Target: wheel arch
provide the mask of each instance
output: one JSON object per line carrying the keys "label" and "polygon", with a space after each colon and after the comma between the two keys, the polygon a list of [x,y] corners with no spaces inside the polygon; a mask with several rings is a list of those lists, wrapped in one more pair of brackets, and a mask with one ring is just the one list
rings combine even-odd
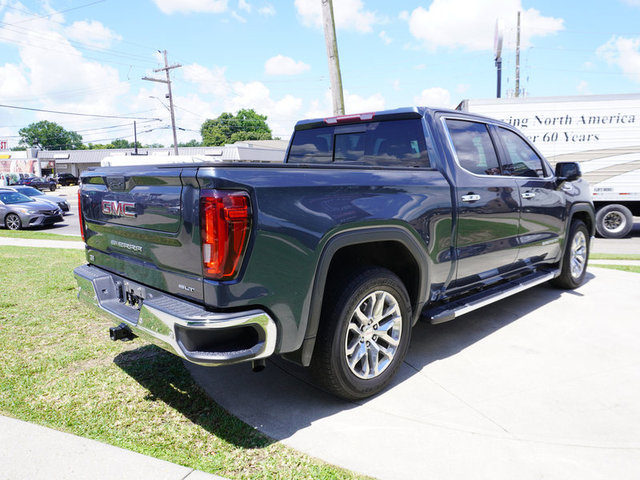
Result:
{"label": "wheel arch", "polygon": [[584,223],[589,233],[590,238],[595,236],[596,227],[594,208],[591,204],[587,203],[572,204],[567,217],[566,230],[561,251],[563,252],[558,265],[560,271],[563,267],[565,258],[565,253],[568,246],[568,239],[573,221],[577,219]]}
{"label": "wheel arch", "polygon": [[368,265],[386,268],[396,274],[403,282],[409,294],[413,315],[411,322],[412,326],[417,322],[428,293],[429,285],[427,272],[428,258],[423,246],[419,242],[407,229],[400,227],[373,227],[340,232],[327,241],[320,255],[314,278],[304,338],[301,348],[283,356],[288,359],[305,366],[310,363],[320,322],[323,305],[329,282],[334,281],[347,272]]}
{"label": "wheel arch", "polygon": [[591,237],[595,235],[595,218],[594,209],[592,205],[587,203],[573,204],[569,213],[567,226],[570,227],[572,221],[575,219],[581,220],[586,226],[588,230]]}

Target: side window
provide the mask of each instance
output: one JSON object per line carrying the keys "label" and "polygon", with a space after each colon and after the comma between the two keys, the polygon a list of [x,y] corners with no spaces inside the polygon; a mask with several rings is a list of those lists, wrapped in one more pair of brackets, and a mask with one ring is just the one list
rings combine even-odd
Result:
{"label": "side window", "polygon": [[364,160],[367,164],[385,166],[418,167],[430,167],[424,131],[420,120],[397,120],[370,124],[368,129],[365,150]]}
{"label": "side window", "polygon": [[524,177],[545,177],[545,172],[543,162],[533,149],[518,135],[514,132],[503,128],[498,128],[498,134],[505,148],[507,156],[504,163],[503,168],[505,174]]}
{"label": "side window", "polygon": [[455,150],[458,160],[462,168],[473,173],[481,175],[497,175],[501,174],[500,168],[494,146],[489,133],[485,124],[463,120],[458,120],[448,119],[446,122]]}
{"label": "side window", "polygon": [[299,130],[295,132],[289,154],[288,161],[294,163],[328,163],[332,162],[333,146],[333,127],[325,127],[306,130]]}

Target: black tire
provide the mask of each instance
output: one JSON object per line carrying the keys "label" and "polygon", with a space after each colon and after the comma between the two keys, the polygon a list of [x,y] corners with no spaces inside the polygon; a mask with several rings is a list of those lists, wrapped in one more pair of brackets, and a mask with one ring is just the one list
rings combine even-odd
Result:
{"label": "black tire", "polygon": [[599,209],[596,213],[596,229],[599,235],[605,238],[622,238],[628,235],[633,227],[633,216],[630,210],[625,206],[617,204],[610,204]]}
{"label": "black tire", "polygon": [[56,186],[55,184],[51,184],[49,187],[50,192],[51,191],[55,191],[56,190]]}
{"label": "black tire", "polygon": [[9,213],[5,218],[4,222],[6,227],[11,230],[20,230],[22,227],[21,219],[20,218],[17,214],[13,213]]}
{"label": "black tire", "polygon": [[[335,395],[348,400],[362,399],[377,393],[386,387],[403,361],[409,345],[411,333],[411,303],[406,289],[401,280],[389,270],[371,266],[353,273],[327,293],[310,370],[315,380],[322,388]],[[383,309],[384,314],[380,314],[379,308]]]}
{"label": "black tire", "polygon": [[573,220],[568,235],[563,258],[561,274],[556,278],[551,281],[552,285],[559,288],[568,289],[574,289],[580,286],[584,281],[586,275],[590,244],[589,233],[585,224],[580,220]]}

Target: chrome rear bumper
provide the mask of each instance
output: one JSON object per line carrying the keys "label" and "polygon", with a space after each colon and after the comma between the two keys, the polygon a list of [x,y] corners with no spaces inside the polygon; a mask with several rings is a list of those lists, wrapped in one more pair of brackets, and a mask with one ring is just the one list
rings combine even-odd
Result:
{"label": "chrome rear bumper", "polygon": [[[78,286],[78,299],[91,306],[117,324],[124,323],[136,334],[166,350],[194,363],[207,366],[223,365],[265,358],[273,354],[276,346],[277,328],[272,318],[265,312],[257,309],[248,311],[228,313],[216,313],[208,311],[198,305],[133,282],[91,265],[82,265],[73,270]],[[139,302],[133,306],[126,298],[125,291],[134,293]]]}

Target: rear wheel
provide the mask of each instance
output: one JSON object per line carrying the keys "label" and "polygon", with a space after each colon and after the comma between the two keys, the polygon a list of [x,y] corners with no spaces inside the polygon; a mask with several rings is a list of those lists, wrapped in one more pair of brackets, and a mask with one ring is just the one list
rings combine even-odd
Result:
{"label": "rear wheel", "polygon": [[13,230],[17,230],[21,229],[22,226],[20,218],[17,214],[11,213],[5,217],[5,225],[8,229]]}
{"label": "rear wheel", "polygon": [[552,284],[557,287],[567,289],[574,289],[580,286],[583,282],[586,275],[587,265],[589,253],[589,233],[585,224],[579,220],[574,220],[571,225],[564,255],[561,273],[558,277],[552,280]]}
{"label": "rear wheel", "polygon": [[349,400],[364,398],[379,392],[388,384],[405,357],[411,335],[411,308],[408,294],[401,280],[390,271],[382,268],[372,267],[354,273],[330,292],[323,309],[323,314],[311,366],[312,373],[317,383],[331,393]]}
{"label": "rear wheel", "polygon": [[617,204],[611,204],[603,207],[598,210],[596,214],[596,228],[599,235],[606,238],[623,238],[630,232],[633,226],[633,217],[631,211],[625,206]]}

